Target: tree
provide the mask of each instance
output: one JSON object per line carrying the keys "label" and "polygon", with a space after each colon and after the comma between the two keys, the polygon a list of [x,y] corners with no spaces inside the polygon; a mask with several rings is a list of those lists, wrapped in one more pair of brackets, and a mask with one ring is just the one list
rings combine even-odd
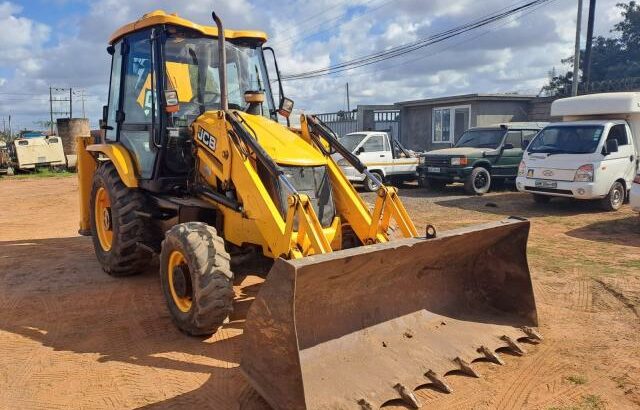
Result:
{"label": "tree", "polygon": [[[640,5],[635,1],[631,1],[627,4],[621,2],[616,5],[621,11],[622,20],[609,31],[615,35],[611,37],[598,36],[594,38],[591,59],[591,82],[602,82],[640,77]],[[568,72],[550,77],[548,84],[543,87],[543,92],[548,95],[567,95],[573,80],[572,69]],[[562,63],[573,67],[573,56],[562,60]],[[580,52],[581,67],[584,67],[584,51]],[[584,79],[580,78],[581,84]]]}

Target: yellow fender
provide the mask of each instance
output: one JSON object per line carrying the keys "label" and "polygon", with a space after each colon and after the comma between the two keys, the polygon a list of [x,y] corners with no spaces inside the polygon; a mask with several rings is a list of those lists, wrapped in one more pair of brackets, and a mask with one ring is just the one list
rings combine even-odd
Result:
{"label": "yellow fender", "polygon": [[135,169],[134,163],[128,150],[120,144],[116,143],[110,144],[95,144],[87,146],[85,150],[92,152],[98,152],[106,156],[114,165],[123,183],[129,188],[138,188],[138,181]]}

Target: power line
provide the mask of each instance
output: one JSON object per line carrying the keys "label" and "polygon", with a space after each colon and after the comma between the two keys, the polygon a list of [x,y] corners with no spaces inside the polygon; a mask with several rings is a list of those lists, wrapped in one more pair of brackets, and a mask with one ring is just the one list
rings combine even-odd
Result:
{"label": "power line", "polygon": [[488,25],[504,19],[526,10],[550,1],[551,0],[534,0],[526,3],[503,12],[497,12],[482,18],[427,37],[414,42],[408,43],[380,52],[373,53],[338,64],[321,69],[288,75],[283,75],[283,80],[294,80],[318,77],[365,66],[373,64],[410,53],[419,49],[436,44],[465,33]]}
{"label": "power line", "polygon": [[[410,59],[404,60],[397,63],[373,70],[368,70],[354,74],[350,74],[348,78],[358,77],[364,75],[370,75],[375,72],[379,72],[413,63],[438,54],[458,46],[487,35],[493,32],[497,29],[503,27],[508,24],[515,21],[520,20],[540,9],[545,4],[541,4],[518,15],[512,17],[511,19],[504,22],[477,35],[465,37],[464,40],[453,43],[449,46],[445,46],[433,52]],[[348,74],[345,70],[342,72],[335,75],[338,77],[343,77]],[[550,0],[547,4],[554,3],[559,0]]]}
{"label": "power line", "polygon": [[[278,47],[282,45],[314,37],[320,34],[333,30],[339,25],[341,20],[346,17],[346,13],[342,13],[340,16],[322,21],[307,28],[307,30],[303,30],[299,35],[294,35],[281,40],[277,41],[272,44],[272,47]],[[372,8],[367,8],[360,14],[351,19],[351,22],[359,20],[367,14],[377,10],[392,2],[394,0],[386,0],[377,6]],[[336,23],[318,31],[312,31],[318,28],[324,26],[328,23],[336,20]],[[378,0],[368,0],[364,5],[371,3]]]}

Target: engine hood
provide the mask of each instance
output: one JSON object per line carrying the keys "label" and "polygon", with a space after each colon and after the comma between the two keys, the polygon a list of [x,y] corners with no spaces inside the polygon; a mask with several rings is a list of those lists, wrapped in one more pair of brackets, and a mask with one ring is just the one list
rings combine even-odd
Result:
{"label": "engine hood", "polygon": [[[278,164],[294,166],[311,166],[326,165],[327,161],[321,153],[303,139],[297,134],[286,127],[274,121],[259,115],[253,115],[238,111],[236,111],[238,114],[246,123],[249,133],[255,135],[258,142],[271,158]],[[217,118],[217,112],[208,112],[203,115],[205,123],[208,116],[210,119]]]}
{"label": "engine hood", "polygon": [[453,148],[440,149],[427,152],[425,155],[430,156],[434,155],[437,156],[481,156],[485,152],[495,151],[494,149],[488,148],[459,147],[455,147]]}

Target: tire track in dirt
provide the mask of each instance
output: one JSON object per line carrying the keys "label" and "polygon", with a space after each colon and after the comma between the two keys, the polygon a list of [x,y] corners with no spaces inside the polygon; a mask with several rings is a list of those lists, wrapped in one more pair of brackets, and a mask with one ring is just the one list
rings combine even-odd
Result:
{"label": "tire track in dirt", "polygon": [[555,341],[545,340],[542,344],[541,348],[530,358],[530,362],[517,371],[513,378],[510,378],[506,388],[499,393],[497,402],[494,408],[501,409],[510,409],[521,408],[532,385],[537,383],[538,377],[541,372],[545,372],[549,368],[548,364],[552,363],[552,359],[556,359],[559,355],[555,353]]}
{"label": "tire track in dirt", "polygon": [[573,298],[572,308],[580,311],[589,312],[593,311],[593,304],[592,281],[589,277],[584,279],[580,279],[575,282],[575,287],[573,293]]}

